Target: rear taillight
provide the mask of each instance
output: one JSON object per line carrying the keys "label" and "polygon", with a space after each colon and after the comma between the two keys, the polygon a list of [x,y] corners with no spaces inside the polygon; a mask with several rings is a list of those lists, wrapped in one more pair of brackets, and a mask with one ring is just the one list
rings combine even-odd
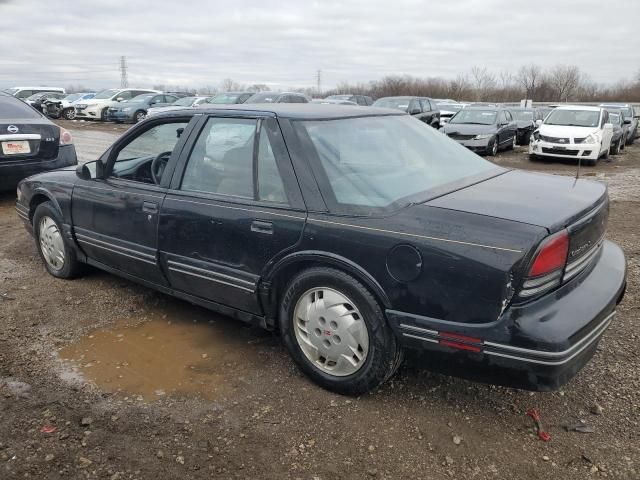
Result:
{"label": "rear taillight", "polygon": [[567,230],[564,230],[544,240],[538,249],[535,255],[532,263],[524,282],[519,296],[527,298],[541,294],[560,284],[562,279],[562,272],[566,263],[569,245],[569,236]]}
{"label": "rear taillight", "polygon": [[73,141],[71,133],[67,130],[61,127],[60,128],[60,136],[59,145],[61,146],[66,145],[70,145],[74,142]]}

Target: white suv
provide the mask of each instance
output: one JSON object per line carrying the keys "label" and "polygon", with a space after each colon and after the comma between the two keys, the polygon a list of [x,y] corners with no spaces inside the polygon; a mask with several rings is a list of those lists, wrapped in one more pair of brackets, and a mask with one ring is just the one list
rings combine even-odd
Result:
{"label": "white suv", "polygon": [[580,158],[585,165],[595,165],[601,157],[608,158],[613,132],[613,127],[609,120],[608,112],[604,108],[589,106],[565,105],[553,109],[547,116],[542,124],[533,133],[529,147],[529,154],[531,161],[540,158]]}
{"label": "white suv", "polygon": [[114,106],[121,102],[129,100],[135,96],[147,93],[162,93],[156,90],[126,89],[108,89],[100,92],[94,97],[86,102],[79,103],[74,105],[75,109],[75,117],[78,119],[98,119],[104,121],[106,120],[107,112],[109,108]]}

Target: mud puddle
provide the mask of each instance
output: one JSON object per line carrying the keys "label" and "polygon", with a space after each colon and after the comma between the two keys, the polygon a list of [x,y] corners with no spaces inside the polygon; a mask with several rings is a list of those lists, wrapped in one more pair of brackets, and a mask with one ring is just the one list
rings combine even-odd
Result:
{"label": "mud puddle", "polygon": [[[82,337],[76,342],[60,350],[59,355],[69,369],[61,375],[70,378],[70,374],[93,383],[104,391],[140,396],[149,402],[167,396],[196,396],[211,400],[250,382],[252,377],[259,369],[254,368],[259,362],[261,344],[276,344],[267,332],[237,324],[230,320],[208,321],[214,314],[197,310],[198,318],[185,321],[163,313],[148,315],[138,322],[131,319],[119,322],[111,328],[96,330]],[[192,308],[181,308],[181,313]]]}

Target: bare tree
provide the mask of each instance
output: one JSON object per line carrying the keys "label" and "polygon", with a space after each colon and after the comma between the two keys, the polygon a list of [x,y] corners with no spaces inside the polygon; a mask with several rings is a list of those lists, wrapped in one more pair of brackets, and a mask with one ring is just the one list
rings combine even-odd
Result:
{"label": "bare tree", "polygon": [[248,87],[247,88],[248,91],[253,92],[257,92],[270,91],[270,87],[268,85],[264,84],[253,84]]}
{"label": "bare tree", "polygon": [[579,86],[581,77],[580,69],[577,66],[557,65],[549,72],[549,83],[555,92],[556,100],[568,102]]}
{"label": "bare tree", "polygon": [[220,86],[220,90],[224,92],[234,91],[242,89],[242,85],[229,78],[225,78],[221,83]]}
{"label": "bare tree", "polygon": [[489,71],[486,67],[473,66],[471,70],[471,75],[475,90],[477,100],[482,101],[488,100],[492,92],[496,85],[496,79],[494,74]]}
{"label": "bare tree", "polygon": [[516,78],[519,84],[524,88],[526,99],[533,99],[536,92],[536,88],[541,78],[542,74],[540,67],[534,64],[521,67],[518,72]]}

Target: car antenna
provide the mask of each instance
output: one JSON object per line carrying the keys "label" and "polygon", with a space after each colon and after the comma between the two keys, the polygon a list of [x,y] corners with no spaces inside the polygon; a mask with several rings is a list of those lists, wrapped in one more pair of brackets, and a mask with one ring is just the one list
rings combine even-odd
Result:
{"label": "car antenna", "polygon": [[579,156],[578,159],[578,163],[576,175],[574,183],[574,187],[579,177],[580,173],[581,161],[582,156]]}

